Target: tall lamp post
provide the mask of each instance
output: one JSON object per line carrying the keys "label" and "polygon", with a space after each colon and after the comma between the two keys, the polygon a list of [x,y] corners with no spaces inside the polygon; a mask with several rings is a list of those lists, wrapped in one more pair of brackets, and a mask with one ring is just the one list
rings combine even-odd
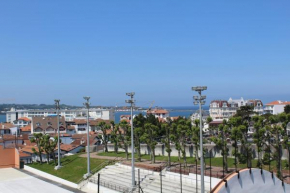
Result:
{"label": "tall lamp post", "polygon": [[55,170],[59,170],[61,168],[60,155],[60,135],[59,120],[59,116],[60,104],[59,106],[60,100],[58,99],[53,100],[55,101],[55,106],[57,113],[57,121],[58,137],[58,164],[55,168]]}
{"label": "tall lamp post", "polygon": [[206,96],[201,95],[202,91],[207,90],[207,86],[195,86],[197,87],[192,87],[192,90],[198,92],[199,96],[194,96],[194,103],[195,105],[199,104],[200,118],[200,142],[201,160],[200,164],[201,170],[201,193],[204,193],[204,166],[203,149],[203,139],[202,130],[203,132],[202,125],[202,113],[201,106],[205,104],[205,102]]}
{"label": "tall lamp post", "polygon": [[134,141],[133,124],[133,106],[135,103],[134,97],[135,93],[133,92],[129,93],[126,93],[126,95],[130,97],[130,100],[126,100],[125,102],[130,104],[131,106],[131,152],[132,162],[131,160],[132,164],[132,189],[134,189],[135,185],[135,173],[134,156]]}
{"label": "tall lamp post", "polygon": [[82,104],[84,104],[84,105],[87,109],[87,174],[84,175],[84,177],[85,179],[89,177],[91,175],[90,168],[90,150],[89,135],[89,115],[90,101],[89,103],[90,97],[86,96],[87,97],[82,97],[84,98],[86,102]]}

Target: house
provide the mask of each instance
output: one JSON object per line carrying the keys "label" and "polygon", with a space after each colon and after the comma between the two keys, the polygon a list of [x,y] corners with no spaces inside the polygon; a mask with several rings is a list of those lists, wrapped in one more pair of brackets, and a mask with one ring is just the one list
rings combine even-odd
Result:
{"label": "house", "polygon": [[[86,134],[87,132],[87,120],[85,119],[75,119],[72,121],[66,122],[68,126],[69,130],[68,128],[67,133],[72,134]],[[100,130],[99,126],[98,126],[100,122],[105,122],[106,124],[110,124],[110,120],[96,119],[94,120],[89,120],[89,131],[93,131],[95,132]]]}
{"label": "house", "polygon": [[5,135],[0,135],[0,146],[1,144],[4,148],[12,145],[15,146],[16,144],[16,147],[20,145],[23,145],[24,141],[23,136],[21,135],[17,136],[19,135],[13,135],[7,134]]}
{"label": "house", "polygon": [[210,104],[210,118],[211,116],[213,120],[220,119],[227,119],[233,116],[236,112],[238,108],[238,105],[239,104],[231,102],[229,104],[228,101],[224,100],[212,100]]}
{"label": "house", "polygon": [[[57,121],[57,117],[55,116],[50,116],[46,117],[42,116],[43,117],[33,117],[32,120],[32,124],[31,133],[37,133],[50,134],[57,133],[58,131]],[[59,127],[60,133],[66,133],[66,123],[64,117],[60,117],[59,120]]]}
{"label": "house", "polygon": [[79,144],[61,144],[60,147],[61,151],[65,153],[66,154],[75,154],[81,151],[81,149],[85,148],[81,145]]}
{"label": "house", "polygon": [[284,108],[286,105],[290,105],[290,102],[277,100],[278,101],[269,102],[271,103],[266,104],[266,107],[264,108],[264,112],[267,113],[275,115],[279,114],[284,112]]}
{"label": "house", "polygon": [[155,116],[156,118],[160,118],[164,119],[168,117],[169,117],[169,112],[167,110],[159,108],[157,108],[153,109],[147,110],[147,115],[151,114]]}
{"label": "house", "polygon": [[[84,148],[87,144],[87,135],[85,134],[76,134],[72,136],[73,142],[70,144],[75,145],[82,145]],[[101,140],[99,138],[99,134],[90,134],[89,137],[90,137],[89,142],[90,146],[97,145],[101,144]]]}
{"label": "house", "polygon": [[31,129],[32,131],[32,125],[30,124],[25,126],[20,128],[20,134],[31,134],[32,133]]}
{"label": "house", "polygon": [[0,135],[11,134],[20,134],[20,132],[18,128],[18,127],[13,124],[9,123],[0,123]]}
{"label": "house", "polygon": [[30,124],[31,124],[31,119],[30,119],[26,117],[22,117],[18,119],[13,121],[13,124],[19,127],[24,127]]}
{"label": "house", "polygon": [[[32,149],[34,148],[38,153],[38,147],[36,146],[31,146],[27,145],[20,148],[19,147],[19,151],[20,151],[27,154],[31,157],[31,160],[29,161],[36,162],[40,162],[40,157],[39,155],[34,153]],[[41,153],[42,161],[43,162],[47,162],[47,154],[44,152]],[[58,153],[57,148],[54,152],[56,158],[58,155]],[[53,158],[53,156],[51,155],[49,157],[51,161]],[[64,152],[60,151],[62,157],[64,154]]]}
{"label": "house", "polygon": [[228,101],[224,100],[215,100],[211,101],[210,106],[210,117],[214,118],[213,119],[213,120],[222,119],[228,119],[236,114],[239,109],[243,106],[251,106],[253,107],[253,111],[257,113],[258,115],[262,115],[264,113],[263,104],[261,100],[257,99],[244,100],[242,96],[241,99],[234,99],[230,98]]}

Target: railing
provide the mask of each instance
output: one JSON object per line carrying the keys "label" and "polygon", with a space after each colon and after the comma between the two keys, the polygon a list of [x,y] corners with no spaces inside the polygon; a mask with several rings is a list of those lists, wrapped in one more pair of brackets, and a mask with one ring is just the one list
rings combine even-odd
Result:
{"label": "railing", "polygon": [[89,179],[89,182],[91,182],[95,184],[98,184],[101,186],[114,190],[124,193],[129,193],[131,188],[127,186],[122,185],[111,182],[106,181],[101,179],[99,179],[99,183],[98,182],[98,178],[93,178]]}
{"label": "railing", "polygon": [[[110,160],[102,163],[92,170],[91,169],[91,174],[93,175],[101,169],[105,167],[106,166],[111,165],[116,162],[117,158],[113,159],[115,160]],[[87,184],[89,180],[87,179],[81,178],[77,183],[79,187],[79,189],[80,189],[86,185]]]}

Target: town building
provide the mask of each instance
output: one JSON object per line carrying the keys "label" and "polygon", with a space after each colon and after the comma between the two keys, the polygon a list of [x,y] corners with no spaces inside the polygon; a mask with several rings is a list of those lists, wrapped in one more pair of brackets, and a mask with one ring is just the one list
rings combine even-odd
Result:
{"label": "town building", "polygon": [[19,131],[18,127],[13,124],[9,123],[0,123],[0,135],[11,134],[20,134],[20,129]]}
{"label": "town building", "polygon": [[23,117],[19,118],[17,120],[13,121],[13,124],[19,127],[23,127],[29,125],[31,123],[31,119],[30,119],[26,117]]}
{"label": "town building", "polygon": [[156,118],[167,119],[165,118],[169,117],[169,112],[167,110],[159,108],[154,108],[156,109],[151,109],[147,110],[147,115],[151,114],[155,116]]}
{"label": "town building", "polygon": [[[50,134],[57,133],[58,131],[57,121],[57,117],[55,116],[49,116],[45,117],[44,116],[40,117],[33,117],[32,120],[32,124],[31,133],[37,133]],[[66,123],[64,117],[60,117],[59,120],[59,127],[60,133],[66,133]]]}
{"label": "town building", "polygon": [[32,125],[30,124],[28,125],[27,125],[23,127],[20,128],[20,134],[31,134],[32,133],[31,128],[32,130]]}
{"label": "town building", "polygon": [[[87,132],[87,120],[85,119],[74,119],[74,120],[66,122],[68,128],[67,131],[68,134],[86,134]],[[96,132],[100,130],[99,126],[99,123],[104,121],[105,123],[110,124],[110,122],[109,120],[97,119],[95,120],[89,120],[89,131],[91,131]]]}
{"label": "town building", "polygon": [[[25,117],[26,117],[32,120],[33,117],[39,117],[56,116],[56,112],[57,113],[55,109],[37,110],[33,109],[23,110],[16,110],[16,109],[12,107],[10,111],[6,111],[6,121],[12,123],[20,118]],[[114,109],[103,109],[91,108],[89,114],[90,118],[94,119],[113,120],[114,120],[115,116],[115,114]],[[87,109],[83,108],[81,109],[69,109],[71,110],[65,109],[61,109],[60,111],[60,115],[65,118],[66,121],[71,121],[77,118],[84,117],[82,118],[86,117],[87,111]]]}
{"label": "town building", "polygon": [[243,98],[239,99],[234,99],[230,98],[228,101],[224,100],[217,100],[211,101],[210,108],[210,117],[214,118],[213,119],[213,120],[224,119],[228,119],[236,114],[238,109],[243,106],[251,106],[253,107],[253,111],[257,113],[258,115],[262,115],[264,112],[263,104],[261,100],[257,99],[253,99],[245,100]]}
{"label": "town building", "polygon": [[290,102],[277,100],[278,101],[269,102],[271,103],[266,104],[266,107],[264,108],[264,112],[267,113],[275,115],[279,114],[283,112],[284,112],[284,108],[286,105],[290,105]]}

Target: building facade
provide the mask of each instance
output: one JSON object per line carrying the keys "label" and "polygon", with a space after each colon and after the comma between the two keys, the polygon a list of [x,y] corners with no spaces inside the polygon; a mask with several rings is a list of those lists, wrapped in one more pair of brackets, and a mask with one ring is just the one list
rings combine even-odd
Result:
{"label": "building facade", "polygon": [[[27,117],[27,118],[31,119],[34,117],[40,117],[44,116],[45,117],[49,116],[56,115],[56,110],[54,109],[40,110],[17,110],[13,108],[11,108],[11,110],[6,112],[6,121],[12,123],[17,120],[18,120],[23,117]],[[101,109],[91,108],[89,114],[90,118],[94,119],[113,120],[115,119],[115,114],[114,109]],[[81,109],[73,109],[69,110],[65,109],[60,110],[60,115],[65,118],[66,121],[71,121],[77,118],[82,117],[86,117],[87,111],[88,110],[83,108]]]}
{"label": "building facade", "polygon": [[267,104],[266,105],[266,106],[264,110],[266,114],[267,113],[275,115],[279,114],[284,112],[284,108],[286,105],[290,105],[290,102],[277,100],[278,101],[274,101]]}
{"label": "building facade", "polygon": [[257,99],[253,99],[245,100],[243,98],[239,99],[234,99],[230,98],[228,101],[224,100],[217,100],[211,101],[210,106],[210,117],[214,118],[213,119],[213,120],[224,119],[228,119],[236,114],[238,109],[243,106],[251,106],[253,107],[253,111],[257,113],[258,115],[262,115],[264,112],[263,104],[261,100]]}

